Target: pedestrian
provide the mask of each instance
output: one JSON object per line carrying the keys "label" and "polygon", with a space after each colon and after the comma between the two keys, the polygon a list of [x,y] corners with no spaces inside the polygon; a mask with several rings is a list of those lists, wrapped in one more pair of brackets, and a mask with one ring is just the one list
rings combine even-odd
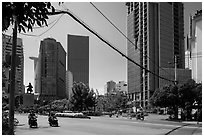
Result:
{"label": "pedestrian", "polygon": [[119,111],[116,112],[116,117],[118,118],[119,115]]}

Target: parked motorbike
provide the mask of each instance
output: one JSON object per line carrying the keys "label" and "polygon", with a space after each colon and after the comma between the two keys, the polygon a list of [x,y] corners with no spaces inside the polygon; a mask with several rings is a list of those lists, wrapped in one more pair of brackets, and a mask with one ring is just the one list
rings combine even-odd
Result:
{"label": "parked motorbike", "polygon": [[49,116],[48,121],[49,121],[49,125],[53,127],[58,127],[58,120],[56,116]]}
{"label": "parked motorbike", "polygon": [[109,117],[112,117],[112,114],[109,114]]}
{"label": "parked motorbike", "polygon": [[138,120],[142,120],[143,122],[144,118],[144,115],[140,113],[136,115],[136,119]]}
{"label": "parked motorbike", "polygon": [[17,118],[14,118],[14,126],[16,126],[20,123],[19,122]]}

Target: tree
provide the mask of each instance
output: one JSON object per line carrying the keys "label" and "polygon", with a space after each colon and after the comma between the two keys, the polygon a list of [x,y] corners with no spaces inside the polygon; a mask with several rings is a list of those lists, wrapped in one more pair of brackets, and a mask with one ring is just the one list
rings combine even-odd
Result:
{"label": "tree", "polygon": [[187,119],[191,119],[191,112],[193,108],[195,108],[194,104],[196,103],[199,106],[195,106],[201,108],[202,104],[202,84],[197,84],[194,80],[190,79],[192,80],[188,80],[185,84],[181,85],[179,89],[180,99],[180,106],[186,113],[186,117]]}
{"label": "tree", "polygon": [[118,111],[118,110],[127,108],[127,105],[128,99],[127,95],[122,92],[115,92],[115,94],[108,94],[104,96],[99,96],[97,99],[97,109],[100,110],[109,112],[112,111]]}
{"label": "tree", "polygon": [[176,120],[178,115],[179,98],[178,93],[178,89],[177,85],[167,85],[162,88],[156,90],[150,99],[150,103],[154,106],[161,107],[168,107],[174,110],[174,113]]}
{"label": "tree", "polygon": [[197,102],[199,107],[202,108],[202,83],[199,83],[195,85],[197,86],[193,89],[195,93],[195,101]]}
{"label": "tree", "polygon": [[15,106],[14,98],[15,84],[16,56],[17,35],[17,28],[20,33],[22,29],[25,33],[25,27],[29,30],[33,31],[32,30],[33,27],[36,23],[38,26],[42,26],[43,24],[47,25],[46,19],[48,19],[49,10],[50,10],[55,13],[54,7],[50,5],[52,4],[49,2],[3,2],[2,5],[2,30],[5,31],[8,29],[11,24],[14,24],[13,35],[13,39],[11,63],[11,76],[10,93],[9,108],[9,134],[14,134],[14,104]]}
{"label": "tree", "polygon": [[[178,115],[178,107],[181,108],[188,119],[190,119],[191,115],[192,108],[194,107],[195,101],[198,105],[198,106],[202,106],[202,84],[196,84],[194,80],[188,80],[187,82],[181,85],[167,85],[162,88],[156,90],[150,99],[150,103],[154,106],[161,107],[167,107],[173,109],[173,110],[175,117],[176,119]],[[202,107],[198,107],[200,108]]]}
{"label": "tree", "polygon": [[24,32],[26,32],[25,28],[27,28],[28,32],[30,30],[32,31],[33,26],[36,25],[40,26],[44,25],[49,26],[47,25],[48,13],[50,12],[54,13],[55,12],[55,8],[52,6],[50,2],[3,2],[2,5],[2,30],[5,31],[8,29],[11,24],[14,24],[14,14],[17,18],[17,24],[18,30],[20,33],[23,29]]}
{"label": "tree", "polygon": [[95,94],[93,90],[90,90],[88,86],[81,82],[77,83],[74,83],[72,90],[73,92],[73,96],[71,97],[70,102],[73,106],[73,108],[72,109],[76,111],[81,111],[88,110],[92,109],[95,105],[96,103],[96,99]]}

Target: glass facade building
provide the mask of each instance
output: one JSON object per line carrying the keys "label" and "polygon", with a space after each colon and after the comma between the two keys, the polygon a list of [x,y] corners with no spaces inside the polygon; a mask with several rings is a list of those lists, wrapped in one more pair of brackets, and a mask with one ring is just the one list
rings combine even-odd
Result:
{"label": "glass facade building", "polygon": [[157,75],[160,75],[161,71],[165,71],[160,68],[171,68],[175,66],[169,64],[169,62],[174,62],[174,56],[178,56],[177,65],[178,68],[184,68],[185,64],[184,59],[185,59],[184,48],[184,33],[183,4],[178,2],[130,2],[126,2],[127,10],[127,36],[130,41],[127,42],[127,51],[128,57],[132,59],[139,64],[145,68],[156,74],[156,75],[150,74],[145,70],[129,61],[128,61],[127,65],[128,75],[128,90],[129,98],[133,101],[135,106],[147,107],[149,104],[149,99],[153,93],[155,89],[159,88],[160,84]]}
{"label": "glass facade building", "polygon": [[41,41],[39,54],[37,62],[35,68],[35,90],[39,95],[39,99],[42,100],[52,100],[66,98],[66,53],[64,49],[61,44],[54,39],[52,38],[47,38],[42,41]]}
{"label": "glass facade building", "polygon": [[[17,38],[16,57],[16,71],[15,80],[16,78],[15,85],[15,92],[16,94],[20,94],[24,93],[24,57],[23,46],[23,42],[21,38]],[[3,34],[2,35],[2,62],[6,62],[6,63],[10,62],[11,64],[12,47],[12,42],[13,38],[10,36]],[[2,87],[5,92],[8,93],[8,89],[9,85],[8,80],[4,81],[3,79],[2,82]]]}
{"label": "glass facade building", "polygon": [[67,68],[72,74],[73,78],[73,82],[82,82],[87,85],[89,86],[89,37],[87,36],[82,36],[72,35],[68,34],[67,40],[68,45],[67,52]]}

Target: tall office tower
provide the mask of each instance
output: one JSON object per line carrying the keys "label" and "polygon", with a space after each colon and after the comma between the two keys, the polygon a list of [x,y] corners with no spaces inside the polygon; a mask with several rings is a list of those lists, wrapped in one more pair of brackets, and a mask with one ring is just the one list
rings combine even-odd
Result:
{"label": "tall office tower", "polygon": [[[23,45],[22,40],[21,38],[17,38],[16,56],[16,62],[17,68],[16,66],[16,71],[15,91],[16,94],[19,94],[24,92],[24,62]],[[3,33],[2,38],[2,62],[7,62],[9,65],[11,62],[12,46],[12,41],[13,41],[11,36],[5,35]],[[8,94],[8,80],[6,81],[2,81],[2,86],[6,91]]]}
{"label": "tall office tower", "polygon": [[126,94],[127,94],[127,83],[124,81],[120,81],[116,84],[116,88],[115,86],[117,92],[122,92]]}
{"label": "tall office tower", "polygon": [[200,11],[196,11],[195,15],[192,17],[191,18],[191,22],[188,24],[191,24],[190,29],[190,48],[191,52],[192,68],[192,78],[198,83],[202,82],[202,10],[198,10]]}
{"label": "tall office tower", "polygon": [[38,95],[36,94],[39,93],[39,89],[37,89],[37,86],[40,85],[36,83],[39,82],[39,78],[40,78],[38,74],[39,69],[38,71],[39,68],[38,66],[39,64],[39,62],[37,57],[29,57],[30,59],[34,61],[34,75],[35,73],[34,78],[34,87],[33,88],[34,94]]}
{"label": "tall office tower", "polygon": [[50,100],[66,98],[66,53],[64,49],[61,44],[54,39],[52,38],[47,38],[42,41],[41,41],[38,59],[35,68],[35,85],[36,91],[39,95],[39,99],[42,100]]}
{"label": "tall office tower", "polygon": [[184,52],[184,31],[183,8],[183,4],[181,3],[163,2],[159,3],[135,2],[126,2],[127,10],[127,34],[128,38],[131,42],[128,41],[127,45],[127,49],[128,57],[132,59],[139,64],[145,68],[156,74],[154,75],[148,72],[136,65],[129,61],[128,61],[127,65],[128,69],[128,89],[129,97],[135,104],[137,106],[147,107],[149,103],[149,99],[153,93],[160,85],[158,76],[163,70],[158,67],[162,67],[165,68],[174,67],[173,65],[169,65],[169,62],[174,62],[174,56],[177,56],[178,60],[177,67],[180,68],[184,68],[184,61],[185,57]]}
{"label": "tall office tower", "polygon": [[67,71],[66,74],[66,95],[69,100],[72,96],[73,94],[72,88],[73,86],[73,76],[71,72],[69,71]]}
{"label": "tall office tower", "polygon": [[106,82],[105,86],[104,87],[105,94],[112,94],[116,93],[116,82],[115,82],[111,80],[111,81]]}
{"label": "tall office tower", "polygon": [[186,50],[185,53],[185,68],[188,69],[192,69],[192,63],[191,54],[189,50]]}
{"label": "tall office tower", "polygon": [[88,36],[84,36],[70,35],[68,33],[68,39],[67,61],[67,65],[68,71],[70,71],[72,73],[73,77],[73,82],[82,82],[87,85],[89,86],[89,38]]}

